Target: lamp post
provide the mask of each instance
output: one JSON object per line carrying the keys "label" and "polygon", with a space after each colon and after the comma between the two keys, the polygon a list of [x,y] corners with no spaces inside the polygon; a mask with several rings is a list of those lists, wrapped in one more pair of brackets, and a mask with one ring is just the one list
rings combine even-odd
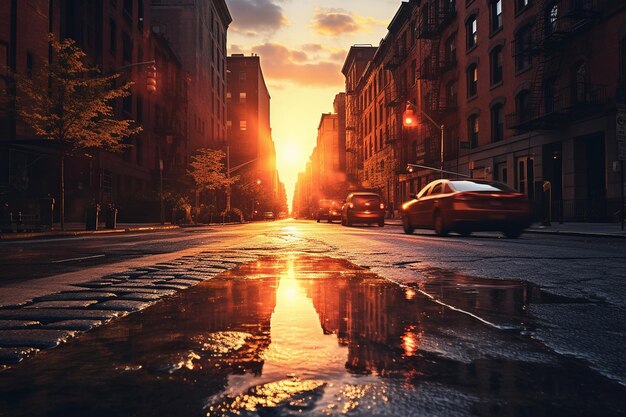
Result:
{"label": "lamp post", "polygon": [[414,109],[440,130],[440,166],[439,170],[441,174],[441,177],[443,177],[444,169],[444,131],[445,127],[444,124],[439,124],[431,117],[425,112],[409,101],[407,101],[405,110],[403,114],[403,125],[406,127],[413,127],[417,125],[417,121],[415,115]]}

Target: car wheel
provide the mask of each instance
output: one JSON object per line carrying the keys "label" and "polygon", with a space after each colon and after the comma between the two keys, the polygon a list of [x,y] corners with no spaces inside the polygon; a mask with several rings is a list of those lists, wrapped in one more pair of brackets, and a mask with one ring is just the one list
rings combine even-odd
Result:
{"label": "car wheel", "polygon": [[447,236],[448,232],[448,231],[445,226],[445,223],[444,218],[441,212],[437,211],[434,216],[434,221],[433,219],[435,234],[442,237]]}
{"label": "car wheel", "polygon": [[352,220],[349,215],[347,215],[346,220],[346,225],[349,227],[353,226],[352,225]]}
{"label": "car wheel", "polygon": [[522,229],[518,227],[512,227],[508,228],[503,231],[504,235],[508,238],[514,239],[519,237],[522,233]]}
{"label": "car wheel", "polygon": [[380,227],[384,227],[385,223],[384,224],[384,220],[385,219],[381,220],[378,222],[378,226]]}
{"label": "car wheel", "polygon": [[327,223],[332,223],[332,221],[330,217],[329,217],[327,221]]}
{"label": "car wheel", "polygon": [[414,232],[414,228],[411,222],[407,215],[406,217],[403,217],[403,229],[405,234],[411,234]]}

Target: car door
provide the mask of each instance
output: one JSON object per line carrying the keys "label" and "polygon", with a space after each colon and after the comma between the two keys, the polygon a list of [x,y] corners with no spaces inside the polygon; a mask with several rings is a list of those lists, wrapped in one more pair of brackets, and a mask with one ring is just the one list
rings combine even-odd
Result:
{"label": "car door", "polygon": [[420,221],[423,226],[433,227],[433,216],[435,208],[438,204],[438,200],[442,194],[443,186],[442,182],[436,182],[431,188],[428,192],[428,194],[421,199],[422,203],[421,211],[420,216],[421,216]]}
{"label": "car door", "polygon": [[429,204],[428,196],[430,191],[435,184],[431,183],[423,188],[417,196],[417,200],[414,204],[412,208],[412,216],[411,220],[414,225],[423,227],[429,225],[426,213],[428,209]]}

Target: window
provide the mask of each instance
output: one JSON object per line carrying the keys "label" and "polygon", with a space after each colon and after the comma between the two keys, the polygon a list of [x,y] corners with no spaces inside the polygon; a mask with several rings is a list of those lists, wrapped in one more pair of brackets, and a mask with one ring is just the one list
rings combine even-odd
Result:
{"label": "window", "polygon": [[626,37],[624,37],[620,42],[620,78],[619,76],[621,86],[625,86],[626,84]]}
{"label": "window", "polygon": [[33,77],[34,65],[34,60],[33,55],[31,52],[27,52],[26,57],[26,71],[28,78],[32,78]]}
{"label": "window", "polygon": [[472,114],[468,119],[468,137],[470,144],[470,148],[474,148],[478,145],[479,127],[479,116],[476,114]]}
{"label": "window", "polygon": [[494,105],[491,109],[491,130],[492,142],[496,142],[501,141],[504,137],[504,115],[503,104],[499,103]]}
{"label": "window", "polygon": [[449,68],[456,62],[456,35],[452,35],[447,38],[445,45],[445,66]]}
{"label": "window", "polygon": [[556,32],[558,24],[558,15],[559,11],[558,9],[558,5],[555,0],[547,9],[546,22],[546,34],[548,35]]}
{"label": "window", "polygon": [[530,119],[530,106],[529,108],[530,100],[530,92],[527,90],[523,90],[516,95],[516,112],[518,115],[520,121],[524,121]]}
{"label": "window", "polygon": [[457,89],[457,83],[454,81],[450,81],[446,86],[446,107],[448,110],[452,110],[456,109],[458,104]]}
{"label": "window", "polygon": [[132,95],[129,95],[122,98],[122,106],[123,110],[126,115],[132,115]]}
{"label": "window", "polygon": [[502,0],[492,0],[490,4],[490,14],[491,32],[496,32],[502,28]]}
{"label": "window", "polygon": [[123,32],[122,36],[123,50],[123,58],[124,62],[129,63],[133,62],[132,61],[132,41],[128,33],[127,32]]}
{"label": "window", "polygon": [[471,64],[468,68],[466,73],[467,79],[467,98],[471,98],[477,95],[477,85],[478,77],[477,64]]}
{"label": "window", "polygon": [[247,121],[245,120],[241,120],[239,123],[240,127],[240,131],[246,131],[247,129]]}
{"label": "window", "polygon": [[531,56],[532,38],[532,27],[529,25],[527,25],[518,30],[516,34],[515,41],[515,53],[516,71],[521,71],[531,66],[532,60]]}
{"label": "window", "polygon": [[436,183],[431,189],[428,195],[433,195],[442,194],[443,190],[443,188],[442,183]]}
{"label": "window", "polygon": [[247,93],[245,92],[240,92],[239,95],[239,102],[242,103],[246,103],[247,97]]}
{"label": "window", "polygon": [[232,93],[228,91],[226,93],[226,102],[229,103],[231,102],[232,98]]}
{"label": "window", "polygon": [[496,46],[490,54],[491,80],[491,86],[499,84],[503,82],[503,59],[502,46]]}
{"label": "window", "polygon": [[467,50],[474,48],[477,44],[478,37],[477,36],[477,15],[472,15],[467,21],[466,25],[467,43]]}
{"label": "window", "polygon": [[247,77],[247,75],[245,71],[239,71],[238,78],[240,82],[245,82]]}

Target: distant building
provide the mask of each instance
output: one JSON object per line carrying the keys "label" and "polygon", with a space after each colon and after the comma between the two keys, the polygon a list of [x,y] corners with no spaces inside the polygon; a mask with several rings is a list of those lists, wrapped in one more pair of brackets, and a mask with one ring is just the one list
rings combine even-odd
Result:
{"label": "distant building", "polygon": [[[240,53],[227,57],[227,90],[226,94],[227,110],[227,144],[229,148],[231,170],[241,165],[241,171],[234,172],[242,177],[244,182],[260,180],[260,187],[262,191],[256,194],[263,197],[260,201],[263,210],[270,210],[274,204],[273,200],[277,197],[278,185],[278,173],[276,167],[276,155],[275,146],[271,136],[270,115],[270,95],[264,79],[259,55],[245,56]],[[235,200],[238,196],[232,195]]]}
{"label": "distant building", "polygon": [[188,131],[190,148],[192,152],[199,148],[223,148],[226,140],[226,58],[227,30],[232,18],[224,0],[201,0],[180,2],[180,0],[151,0],[152,31],[161,34],[170,44],[180,58],[183,69],[187,74],[190,86],[188,102]]}

